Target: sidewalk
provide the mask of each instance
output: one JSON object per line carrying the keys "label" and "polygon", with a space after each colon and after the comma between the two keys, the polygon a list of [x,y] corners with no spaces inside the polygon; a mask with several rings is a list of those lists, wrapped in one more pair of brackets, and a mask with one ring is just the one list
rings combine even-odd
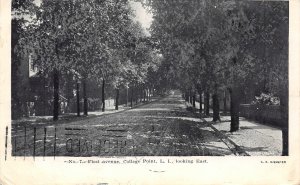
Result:
{"label": "sidewalk", "polygon": [[256,122],[247,120],[241,116],[240,121],[240,129],[235,132],[229,132],[230,128],[230,116],[221,116],[221,122],[217,122],[215,123],[211,122],[213,118],[203,118],[207,121],[212,123],[211,126],[215,128],[223,134],[230,140],[237,145],[248,154],[252,156],[281,156],[282,150],[282,134],[281,129],[273,127],[260,124]]}
{"label": "sidewalk", "polygon": [[[115,106],[110,106],[106,107],[105,112],[103,112],[100,110],[94,111],[90,111],[88,112],[88,116],[84,116],[82,110],[80,113],[80,117],[77,116],[77,113],[67,113],[59,115],[59,119],[55,123],[57,124],[75,121],[86,119],[88,119],[96,117],[110,114],[114,114],[120,112],[135,108],[142,105],[152,102],[158,99],[157,97],[153,97],[152,96],[151,101],[145,102],[139,102],[138,104],[134,103],[133,107],[130,107],[130,102],[127,107],[125,104],[119,105],[118,110],[115,110]],[[31,116],[29,117],[24,117],[20,119],[16,120],[12,120],[12,124],[17,125],[33,125],[37,126],[38,125],[42,125],[44,126],[48,124],[53,124],[53,116]]]}
{"label": "sidewalk", "polygon": [[[115,110],[115,108],[113,107],[107,107],[104,113],[100,110],[96,111],[90,111],[88,112],[88,116],[84,116],[82,111],[81,113],[80,111],[80,117],[77,116],[77,113],[67,113],[59,115],[58,123],[61,122],[72,121],[79,120],[83,119],[90,118],[103,115],[110,114],[130,109],[130,107],[120,106],[119,105],[119,110]],[[48,123],[53,122],[53,116],[32,116],[28,117],[24,117],[20,119],[16,120],[12,120],[12,124],[27,124],[32,125],[30,124],[39,125],[43,125]]]}
{"label": "sidewalk", "polygon": [[[230,116],[221,116],[221,122],[212,122],[212,117],[204,118],[204,120],[210,123],[211,127],[220,132],[224,137],[224,138],[228,139],[230,143],[234,143],[238,148],[242,150],[247,154],[251,156],[281,156],[282,152],[282,132],[280,128],[275,127],[258,123],[258,122],[250,120],[240,117],[240,129],[235,132],[230,132]],[[196,108],[199,108],[199,104],[196,104]]]}

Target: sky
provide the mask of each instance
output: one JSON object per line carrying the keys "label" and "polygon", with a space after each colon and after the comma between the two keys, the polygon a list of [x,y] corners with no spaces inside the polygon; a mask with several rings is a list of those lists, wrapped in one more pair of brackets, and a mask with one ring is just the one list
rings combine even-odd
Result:
{"label": "sky", "polygon": [[140,22],[145,29],[149,29],[151,25],[152,19],[153,21],[152,14],[148,12],[147,11],[145,8],[144,9],[141,3],[139,2],[135,2],[131,1],[130,3],[132,7],[135,12],[136,18],[136,20]]}

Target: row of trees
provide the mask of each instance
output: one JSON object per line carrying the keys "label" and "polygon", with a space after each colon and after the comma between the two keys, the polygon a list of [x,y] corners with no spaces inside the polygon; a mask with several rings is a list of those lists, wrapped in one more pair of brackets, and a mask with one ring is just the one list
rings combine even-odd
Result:
{"label": "row of trees", "polygon": [[256,94],[265,93],[271,93],[280,98],[282,117],[285,127],[283,128],[284,156],[288,153],[288,39],[288,2],[261,1],[263,2],[249,1],[220,0],[216,1],[206,0],[200,1],[196,0],[184,1],[164,0],[141,0],[153,15],[153,22],[151,28],[151,34],[163,56],[163,61],[160,70],[160,83],[171,88],[176,87],[184,91],[186,96],[194,97],[197,92],[200,96],[205,95],[206,114],[208,114],[209,102],[209,96],[212,95],[213,103],[213,115],[214,121],[219,120],[219,94],[230,93],[231,132],[239,130],[239,107],[242,97],[246,95],[254,98]]}
{"label": "row of trees", "polygon": [[[160,60],[158,54],[152,47],[143,29],[139,23],[134,21],[134,16],[128,0],[63,0],[44,0],[38,5],[32,0],[23,1],[15,0],[12,3],[13,16],[12,27],[13,33],[12,46],[13,86],[19,81],[17,74],[20,63],[19,57],[30,56],[34,66],[39,70],[39,74],[43,76],[52,76],[53,83],[53,119],[57,121],[59,112],[60,79],[64,76],[72,76],[76,78],[77,84],[77,97],[79,97],[79,81],[81,81],[83,89],[84,109],[84,114],[88,115],[88,106],[87,81],[92,80],[102,88],[102,111],[105,111],[105,89],[107,84],[112,85],[116,90],[116,109],[118,108],[119,88],[130,88],[132,95],[141,93],[133,93],[133,91],[142,91],[149,94],[149,89],[153,89],[149,75],[157,70]],[[22,90],[17,87],[13,87],[14,93],[12,97],[12,102],[16,110],[19,106],[21,101],[17,92]],[[77,98],[78,106],[79,108],[79,98]],[[80,115],[80,111],[78,107],[78,115]]]}

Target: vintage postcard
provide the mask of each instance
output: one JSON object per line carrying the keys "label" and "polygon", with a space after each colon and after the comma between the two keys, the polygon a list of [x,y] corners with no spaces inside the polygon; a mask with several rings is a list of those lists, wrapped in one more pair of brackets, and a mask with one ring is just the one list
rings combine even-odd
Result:
{"label": "vintage postcard", "polygon": [[1,93],[0,98],[0,184],[99,184],[103,185],[120,184],[300,184],[299,158],[300,110],[299,68],[300,30],[300,1],[206,0],[0,0]]}

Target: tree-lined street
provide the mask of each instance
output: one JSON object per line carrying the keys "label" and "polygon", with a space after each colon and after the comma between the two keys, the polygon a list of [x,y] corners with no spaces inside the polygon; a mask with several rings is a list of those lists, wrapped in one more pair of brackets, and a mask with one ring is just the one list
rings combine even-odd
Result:
{"label": "tree-lined street", "polygon": [[[255,155],[281,155],[288,155],[288,130],[288,65],[289,1],[252,1],[222,0],[218,1],[204,0],[177,1],[169,0],[44,0],[12,0],[12,51],[11,75],[12,96],[11,105],[14,134],[18,135],[17,140],[13,140],[13,151],[18,155],[96,155],[117,155],[111,148],[119,150],[119,155],[232,155],[248,155],[244,151],[259,150]],[[244,143],[245,138],[233,137],[235,133],[245,133],[248,139],[260,137],[259,127],[248,127],[253,123],[243,122],[244,118],[262,124],[280,127],[281,147],[277,147],[278,138],[271,149],[255,139],[248,143]],[[152,18],[151,26],[146,31],[141,22],[137,21],[137,14],[134,9],[134,3],[138,3]],[[133,108],[122,112],[95,117],[91,112],[104,112],[113,106],[116,111],[121,107]],[[52,116],[52,121],[42,121],[27,127],[26,119]],[[63,120],[70,115],[76,115],[78,119]],[[266,143],[273,141],[262,135],[261,140]],[[28,144],[34,143],[33,154]],[[205,117],[213,120],[205,121]],[[213,127],[211,121],[218,126]]]}
{"label": "tree-lined street", "polygon": [[[43,156],[45,151],[45,156],[53,156],[55,142],[55,155],[58,156],[213,156],[236,155],[248,155],[242,147],[245,145],[258,155],[264,150],[264,155],[276,155],[280,154],[281,136],[275,134],[273,139],[258,141],[261,136],[251,144],[239,143],[243,145],[234,144],[221,134],[210,121],[206,122],[197,117],[197,115],[187,110],[187,103],[181,98],[180,93],[163,98],[157,99],[150,103],[118,113],[105,115],[94,118],[88,118],[78,121],[73,121],[56,125],[33,124],[27,125],[26,142],[24,136],[24,125],[13,126],[13,143],[16,143],[14,154],[18,156],[24,156],[24,151],[26,156],[33,156],[35,142],[35,156]],[[246,137],[252,137],[258,134],[248,132],[246,135],[243,130],[239,133]],[[265,126],[266,130],[272,130],[277,129]],[[34,128],[36,128],[36,137],[34,143]],[[47,131],[45,136],[44,131],[45,127]],[[267,138],[271,136],[263,134]],[[24,149],[24,141],[27,147]],[[279,145],[279,150],[275,150]],[[56,142],[54,138],[56,134]]]}

